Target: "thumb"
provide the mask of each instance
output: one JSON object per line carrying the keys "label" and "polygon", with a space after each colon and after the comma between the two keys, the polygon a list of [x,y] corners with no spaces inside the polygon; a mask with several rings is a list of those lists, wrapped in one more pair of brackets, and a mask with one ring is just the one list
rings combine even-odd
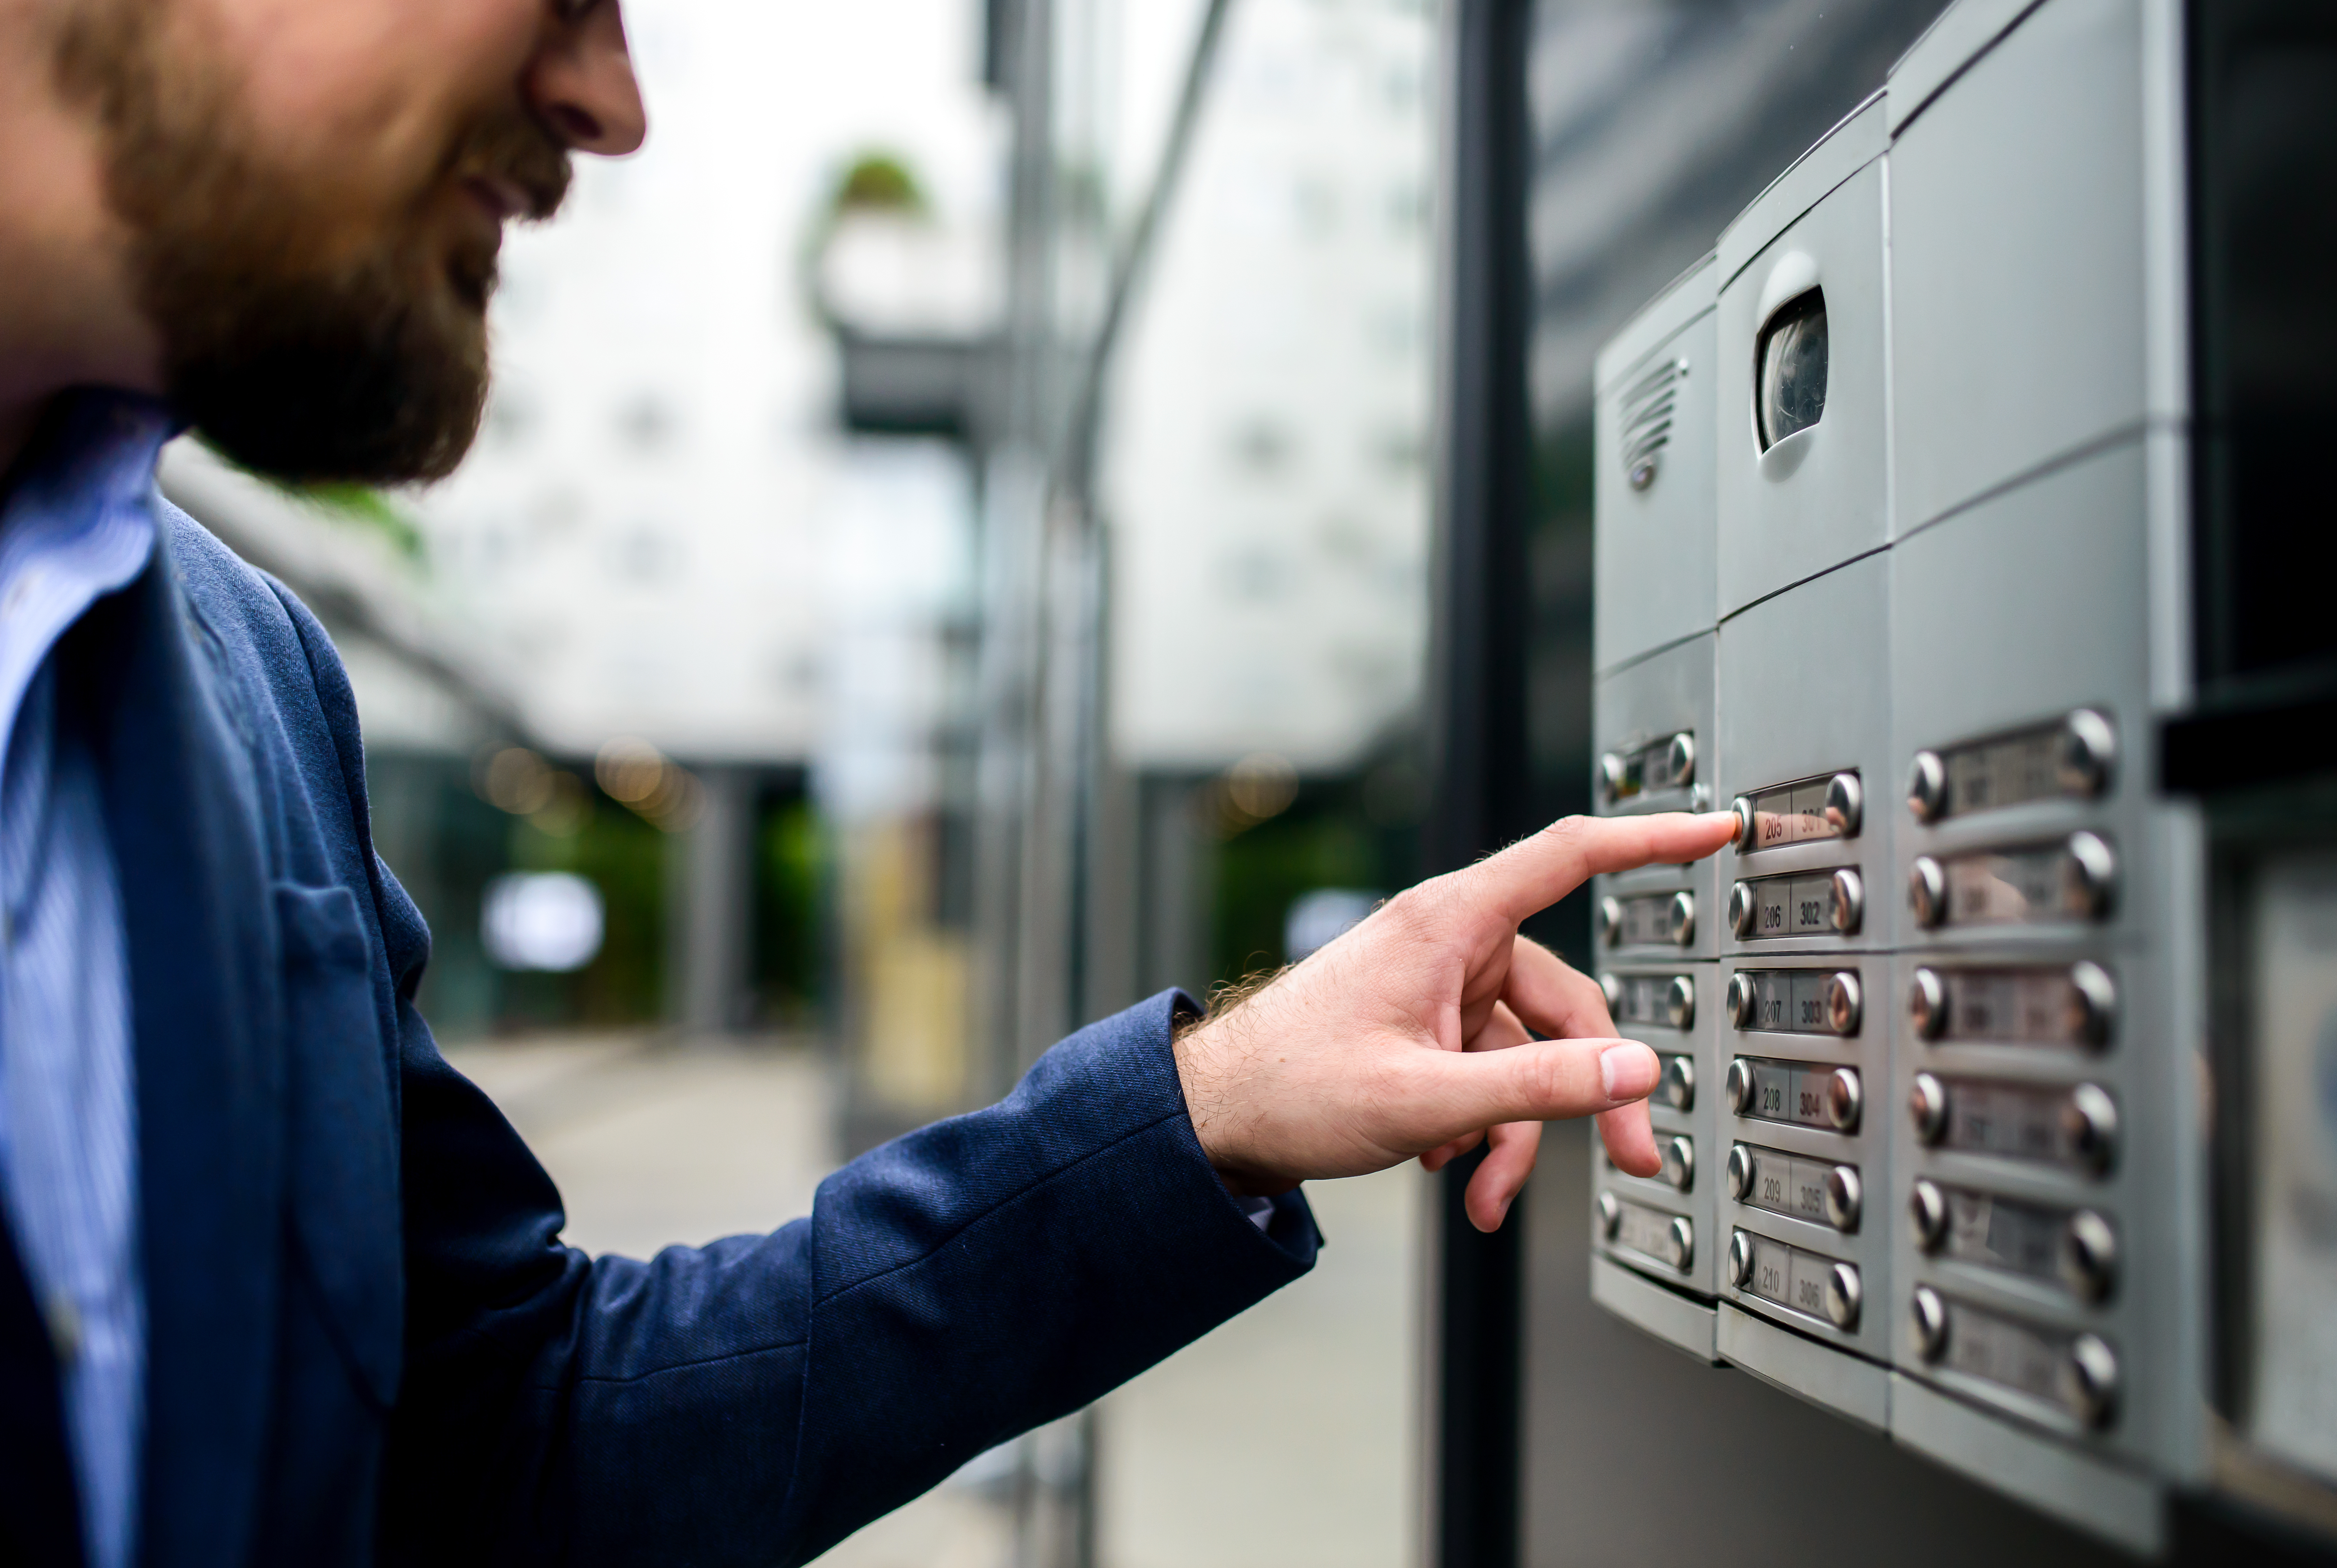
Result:
{"label": "thumb", "polygon": [[1486,1053],[1434,1053],[1432,1069],[1444,1079],[1436,1100],[1449,1127],[1423,1129],[1437,1143],[1501,1123],[1574,1119],[1640,1101],[1656,1086],[1660,1068],[1654,1052],[1639,1042],[1611,1038],[1575,1038],[1529,1043]]}

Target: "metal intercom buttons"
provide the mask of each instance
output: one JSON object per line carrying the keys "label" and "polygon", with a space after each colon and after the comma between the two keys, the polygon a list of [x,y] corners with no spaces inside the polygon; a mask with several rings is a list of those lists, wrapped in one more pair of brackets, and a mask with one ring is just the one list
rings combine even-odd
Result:
{"label": "metal intercom buttons", "polygon": [[1857,1070],[1850,1067],[1837,1067],[1827,1076],[1825,1082],[1825,1112],[1827,1119],[1835,1129],[1844,1132],[1854,1132],[1859,1125],[1863,1110],[1863,1088]]}
{"label": "metal intercom buttons", "polygon": [[1839,772],[1827,784],[1824,811],[1826,821],[1839,838],[1853,838],[1859,835],[1863,822],[1863,786],[1857,774]]}
{"label": "metal intercom buttons", "polygon": [[1696,1166],[1693,1141],[1685,1135],[1674,1135],[1665,1144],[1662,1150],[1660,1177],[1674,1188],[1684,1193],[1692,1190]]}
{"label": "metal intercom buttons", "polygon": [[1671,1027],[1684,1031],[1691,1027],[1695,1018],[1696,1001],[1693,979],[1687,975],[1674,975],[1667,986],[1665,1000],[1665,1015]]}
{"label": "metal intercom buttons", "polygon": [[1693,1060],[1685,1055],[1674,1055],[1666,1057],[1658,1086],[1658,1094],[1664,1104],[1676,1110],[1686,1111],[1693,1108],[1696,1086],[1696,1074]]}
{"label": "metal intercom buttons", "polygon": [[1854,1264],[1836,1261],[1826,1272],[1824,1305],[1827,1320],[1837,1329],[1846,1332],[1853,1331],[1858,1324],[1863,1305],[1863,1290],[1860,1272]]}
{"label": "metal intercom buttons", "polygon": [[1674,1269],[1684,1273],[1691,1269],[1695,1254],[1693,1225],[1686,1217],[1675,1216],[1666,1225],[1664,1234],[1667,1260]]}
{"label": "metal intercom buttons", "polygon": [[1911,1301],[1911,1338],[1917,1355],[1926,1362],[1936,1362],[1945,1354],[1948,1336],[1948,1320],[1945,1303],[1938,1292],[1928,1285],[1918,1285],[1913,1292]]}
{"label": "metal intercom buttons", "polygon": [[2062,788],[2074,795],[2093,796],[2104,793],[2111,781],[2117,755],[2116,732],[2107,716],[2092,709],[2079,709],[2071,713],[2063,723],[2056,773]]}
{"label": "metal intercom buttons", "polygon": [[1695,901],[1692,893],[1683,891],[1674,894],[1667,909],[1667,933],[1675,946],[1687,947],[1693,944],[1695,934]]}
{"label": "metal intercom buttons", "polygon": [[1734,884],[1730,892],[1727,913],[1731,929],[1738,940],[1749,940],[1755,936],[1757,915],[1757,901],[1751,883],[1740,881]]}
{"label": "metal intercom buttons", "polygon": [[1908,1001],[1910,1021],[1918,1037],[1926,1041],[1938,1040],[1945,1031],[1948,1020],[1948,1008],[1944,983],[1937,971],[1924,966],[1915,970],[1910,984]]}
{"label": "metal intercom buttons", "polygon": [[1862,930],[1863,907],[1863,880],[1857,871],[1842,867],[1832,873],[1832,896],[1831,922],[1835,932],[1845,935],[1855,935]]}
{"label": "metal intercom buttons", "polygon": [[1859,1034],[1863,1018],[1863,991],[1857,974],[1841,971],[1828,976],[1824,983],[1824,999],[1827,1028],[1836,1036],[1850,1037]]}
{"label": "metal intercom buttons", "polygon": [[1836,1230],[1847,1233],[1859,1230],[1863,1203],[1863,1184],[1858,1172],[1853,1166],[1836,1164],[1825,1176],[1824,1201],[1827,1220]]}
{"label": "metal intercom buttons", "polygon": [[1756,1160],[1751,1149],[1741,1143],[1732,1146],[1726,1164],[1726,1179],[1732,1199],[1741,1202],[1745,1200],[1752,1190]]}
{"label": "metal intercom buttons", "polygon": [[2116,1162],[2120,1122],[2116,1105],[2107,1091],[2093,1084],[2080,1084],[2071,1090],[2062,1113],[2060,1131],[2063,1153],[2068,1161],[2097,1175],[2106,1174]]}
{"label": "metal intercom buttons", "polygon": [[2072,1293],[2088,1301],[2097,1302],[2107,1299],[2114,1290],[2117,1273],[2118,1251],[2115,1230],[2104,1216],[2088,1208],[2071,1213],[2063,1232],[2058,1261],[2061,1276]]}
{"label": "metal intercom buttons", "polygon": [[1937,752],[1926,750],[1916,754],[1911,767],[1907,793],[1909,810],[1919,823],[1929,824],[1935,822],[1944,813],[1947,803],[1948,777],[1944,761]]}
{"label": "metal intercom buttons", "polygon": [[2071,1342],[2062,1371],[2062,1387],[2066,1401],[2086,1424],[2097,1427],[2107,1426],[2116,1413],[2122,1380],[2117,1358],[2107,1343],[2097,1335],[2081,1332]]}
{"label": "metal intercom buttons", "polygon": [[1941,1188],[1931,1180],[1919,1178],[1911,1189],[1910,1212],[1919,1246],[1927,1252],[1935,1250],[1945,1237],[1948,1217],[1945,1195]]}
{"label": "metal intercom buttons", "polygon": [[1947,886],[1944,869],[1933,856],[1922,855],[1915,858],[1911,870],[1909,887],[1910,907],[1917,925],[1924,929],[1934,929],[1944,922],[1948,910]]}
{"label": "metal intercom buttons", "polygon": [[1933,1074],[1922,1072],[1915,1075],[1909,1093],[1909,1111],[1918,1140],[1927,1144],[1937,1144],[1945,1133],[1949,1115],[1948,1094],[1943,1082]]}

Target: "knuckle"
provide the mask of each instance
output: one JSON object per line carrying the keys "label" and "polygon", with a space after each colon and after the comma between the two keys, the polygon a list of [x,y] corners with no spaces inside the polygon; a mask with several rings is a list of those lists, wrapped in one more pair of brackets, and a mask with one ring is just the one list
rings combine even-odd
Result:
{"label": "knuckle", "polygon": [[1563,844],[1577,844],[1596,834],[1601,828],[1600,819],[1578,813],[1559,819],[1542,830],[1544,834]]}
{"label": "knuckle", "polygon": [[1416,940],[1434,930],[1441,924],[1440,912],[1450,900],[1449,877],[1438,877],[1403,891],[1382,906],[1381,911],[1397,931],[1409,939]]}
{"label": "knuckle", "polygon": [[1571,1104],[1573,1097],[1572,1076],[1563,1052],[1544,1049],[1531,1052],[1529,1060],[1521,1064],[1523,1085],[1530,1101],[1537,1106],[1558,1108]]}

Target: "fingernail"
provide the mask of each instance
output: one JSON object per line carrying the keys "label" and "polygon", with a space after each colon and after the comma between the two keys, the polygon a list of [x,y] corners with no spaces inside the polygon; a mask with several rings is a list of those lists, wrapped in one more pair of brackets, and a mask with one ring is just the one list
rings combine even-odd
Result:
{"label": "fingernail", "polygon": [[1619,1103],[1643,1099],[1654,1087],[1659,1072],[1655,1054],[1643,1044],[1625,1041],[1608,1047],[1601,1054],[1600,1067],[1603,1089],[1609,1101]]}

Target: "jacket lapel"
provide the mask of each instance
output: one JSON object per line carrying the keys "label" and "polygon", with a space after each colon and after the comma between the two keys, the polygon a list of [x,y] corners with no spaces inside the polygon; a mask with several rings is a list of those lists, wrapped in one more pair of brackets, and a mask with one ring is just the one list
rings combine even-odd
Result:
{"label": "jacket lapel", "polygon": [[59,708],[93,716],[112,842],[121,872],[132,988],[141,1163],[142,1240],[148,1324],[147,1402],[140,1542],[147,1563],[240,1563],[249,1555],[271,1407],[282,1240],[282,1071],[278,958],[258,784],[220,692],[208,633],[191,616],[171,570],[166,536],[142,577],[94,609],[69,637],[64,671],[92,687]]}
{"label": "jacket lapel", "polygon": [[70,1462],[57,1366],[46,1324],[38,1310],[6,1225],[0,1222],[0,1561],[30,1568],[78,1568],[83,1560],[75,1475]]}

